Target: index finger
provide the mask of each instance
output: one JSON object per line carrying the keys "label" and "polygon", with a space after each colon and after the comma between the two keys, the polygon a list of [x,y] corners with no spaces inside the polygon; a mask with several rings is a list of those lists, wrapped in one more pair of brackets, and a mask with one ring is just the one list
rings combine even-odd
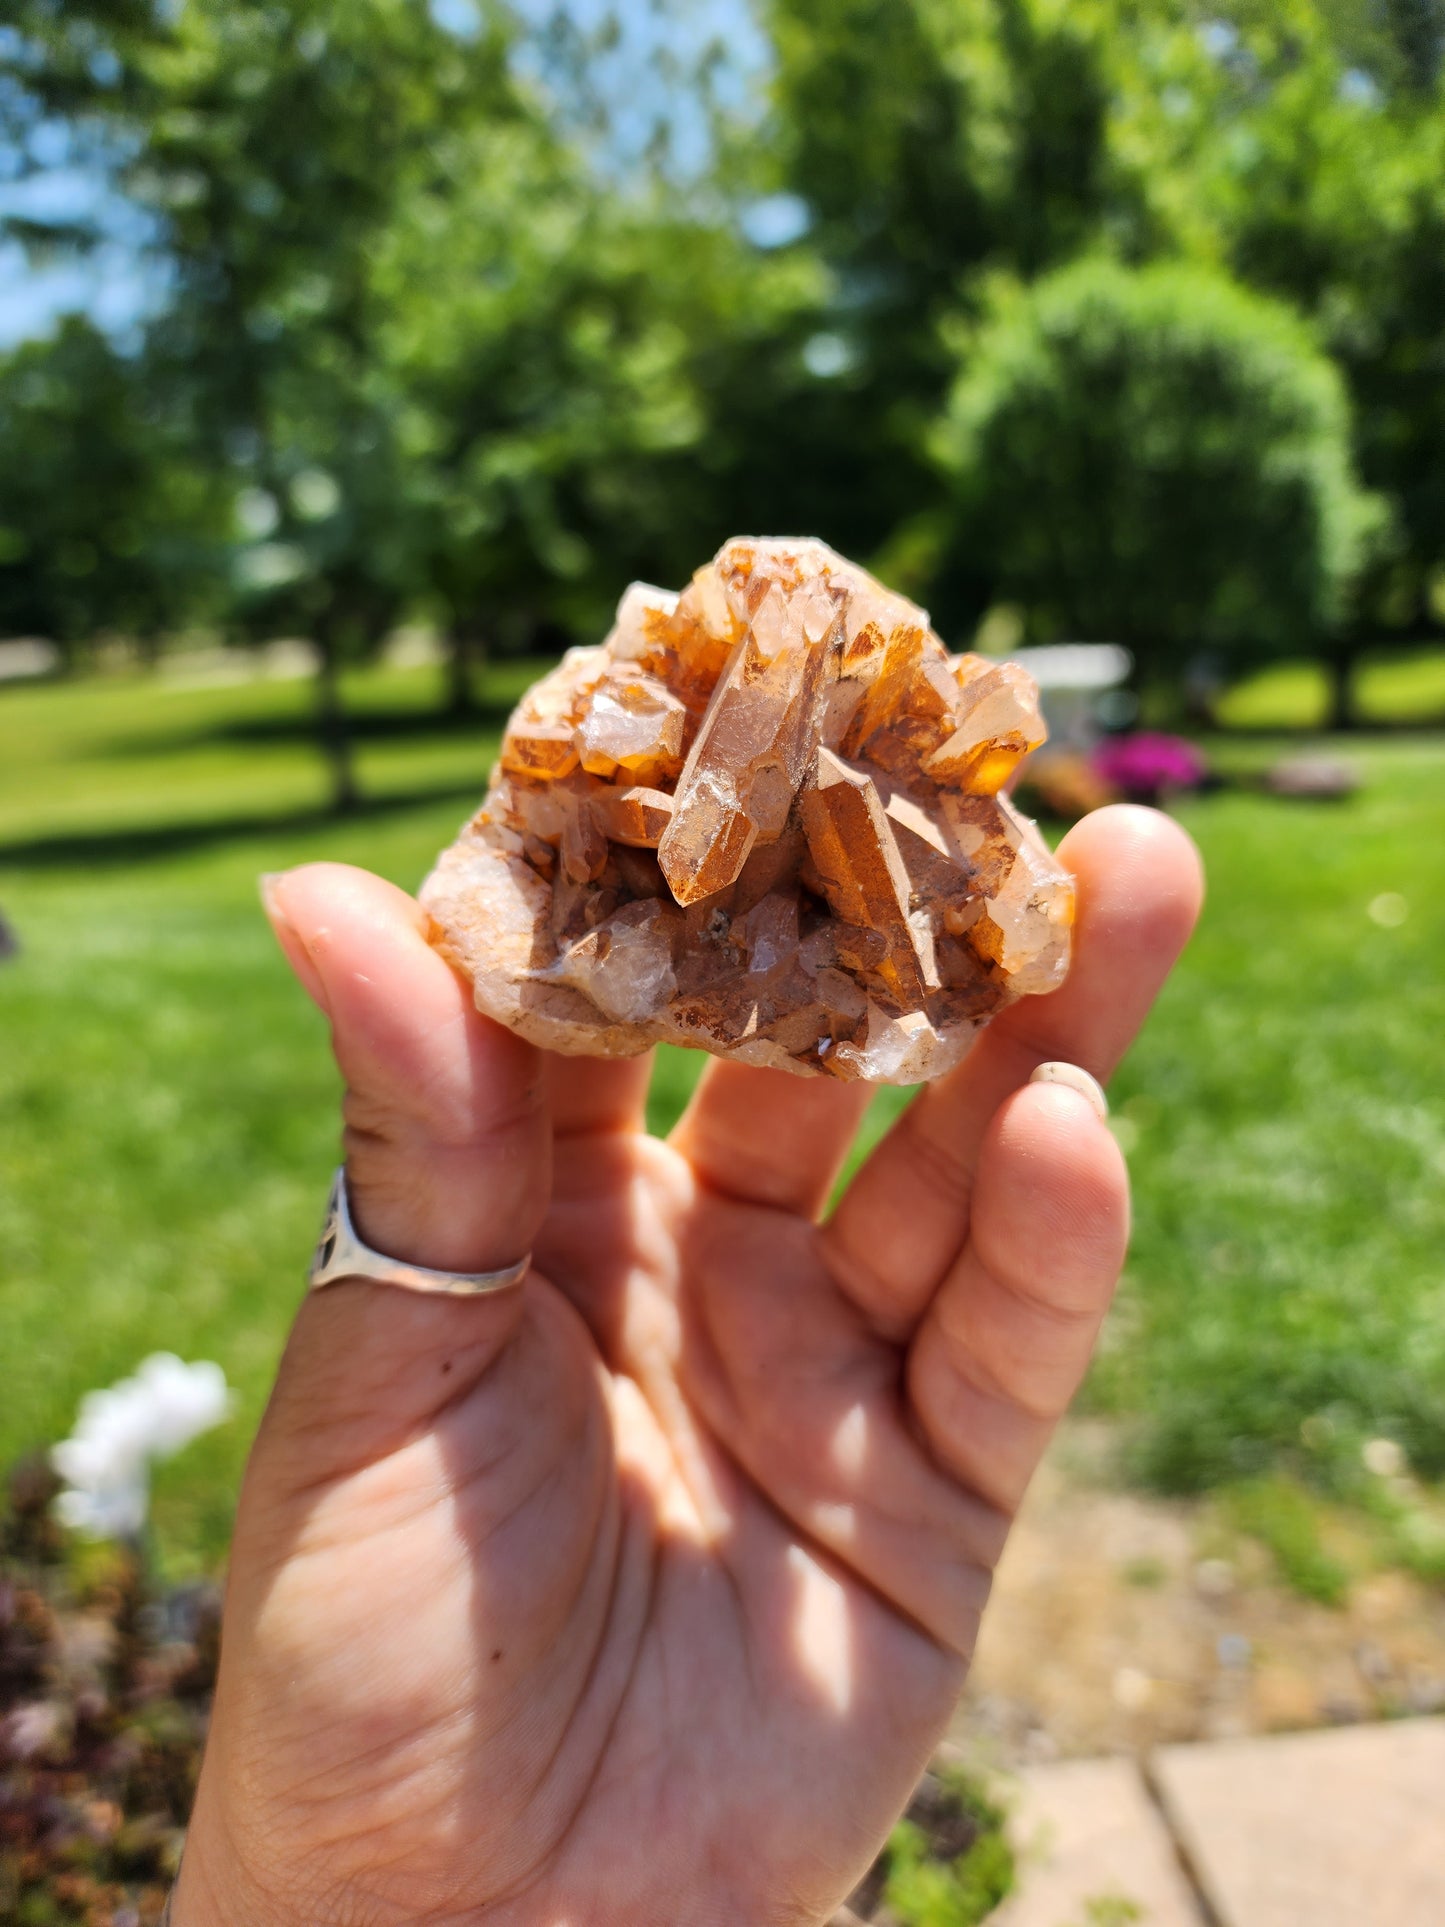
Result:
{"label": "index finger", "polygon": [[1203,872],[1193,843],[1179,826],[1155,811],[1119,805],[1097,812],[1077,825],[1061,845],[1060,857],[1076,875],[1079,893],[1073,968],[1064,986],[1048,998],[1024,998],[994,1022],[963,1066],[919,1095],[865,1165],[823,1232],[825,1253],[839,1285],[888,1337],[906,1338],[931,1300],[966,1240],[975,1172],[986,1133],[999,1107],[1045,1061],[1076,1063],[1104,1081],[1126,1052],[1193,929],[1203,897]]}

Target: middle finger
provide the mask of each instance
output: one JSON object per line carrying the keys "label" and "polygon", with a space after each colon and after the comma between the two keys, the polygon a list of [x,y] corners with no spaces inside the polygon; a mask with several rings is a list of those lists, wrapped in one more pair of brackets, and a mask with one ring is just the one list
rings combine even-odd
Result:
{"label": "middle finger", "polygon": [[1124,1055],[1194,927],[1202,896],[1202,872],[1192,841],[1172,821],[1154,811],[1115,806],[1084,820],[1067,836],[1059,854],[1077,876],[1079,900],[1075,961],[1066,985],[1047,998],[1023,998],[994,1023],[962,1066],[921,1093],[866,1163],[824,1230],[825,1253],[841,1288],[885,1335],[901,1341],[911,1332],[955,1259],[967,1235],[974,1171],[988,1127],[1006,1097],[1026,1083],[1037,1064],[1054,1058],[1077,1064],[1104,1080]]}
{"label": "middle finger", "polygon": [[738,1200],[814,1217],[824,1204],[872,1094],[870,1085],[809,1077],[719,1059],[708,1065],[694,1098],[669,1140],[710,1188]]}

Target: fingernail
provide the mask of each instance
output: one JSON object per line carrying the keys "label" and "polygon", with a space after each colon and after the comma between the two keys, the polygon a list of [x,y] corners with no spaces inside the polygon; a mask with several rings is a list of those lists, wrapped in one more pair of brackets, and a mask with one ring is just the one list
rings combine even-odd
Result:
{"label": "fingernail", "polygon": [[287,873],[263,873],[257,881],[263,908],[286,958],[304,989],[325,1015],[331,1015],[322,978],[302,938],[289,918],[283,903],[283,888]]}
{"label": "fingernail", "polygon": [[1091,1104],[1101,1121],[1107,1121],[1109,1114],[1108,1102],[1102,1087],[1094,1077],[1079,1066],[1064,1062],[1048,1062],[1038,1066],[1031,1075],[1030,1083],[1060,1085],[1075,1091]]}

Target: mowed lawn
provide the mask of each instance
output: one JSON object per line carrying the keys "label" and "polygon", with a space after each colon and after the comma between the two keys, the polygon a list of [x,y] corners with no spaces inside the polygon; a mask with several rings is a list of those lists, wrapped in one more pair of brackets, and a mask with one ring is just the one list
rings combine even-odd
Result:
{"label": "mowed lawn", "polygon": [[[214,1560],[224,1548],[238,1473],[296,1299],[336,1149],[336,1088],[321,1023],[284,971],[256,902],[257,874],[324,855],[365,864],[412,888],[482,789],[503,710],[529,679],[525,664],[492,676],[493,720],[472,729],[437,726],[431,674],[372,672],[354,682],[369,810],[343,824],[325,816],[325,785],[306,733],[307,688],[294,682],[188,689],[149,680],[0,692],[0,907],[20,934],[22,955],[0,968],[0,1463],[66,1432],[79,1396],[160,1347],[220,1361],[239,1394],[235,1420],[160,1475],[158,1535],[172,1570]],[[1371,1436],[1396,1438],[1428,1477],[1445,1470],[1445,736],[1364,737],[1344,750],[1365,779],[1356,799],[1336,806],[1275,802],[1245,781],[1280,745],[1232,738],[1211,747],[1233,783],[1179,811],[1204,849],[1212,887],[1204,928],[1113,1093],[1137,1182],[1137,1232],[1123,1294],[1088,1398],[1116,1418],[1138,1475],[1183,1490],[1279,1470],[1338,1478]],[[679,1109],[701,1060],[669,1052],[660,1067],[651,1121],[662,1129]],[[905,1100],[890,1092],[874,1108],[875,1133]]]}

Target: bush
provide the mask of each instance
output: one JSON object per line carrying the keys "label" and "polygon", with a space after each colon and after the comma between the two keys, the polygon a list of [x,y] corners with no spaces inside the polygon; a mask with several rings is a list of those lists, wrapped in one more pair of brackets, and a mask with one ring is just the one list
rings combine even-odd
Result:
{"label": "bush", "polygon": [[892,1922],[898,1927],[974,1927],[991,1915],[1013,1887],[1016,1867],[1006,1832],[1004,1809],[968,1774],[955,1768],[944,1768],[924,1775],[904,1818],[896,1826],[883,1853],[848,1904],[862,1919]]}
{"label": "bush", "polygon": [[1185,655],[1205,647],[1251,656],[1309,648],[1344,619],[1353,582],[1382,520],[1381,507],[1358,487],[1351,464],[1349,412],[1340,379],[1293,311],[1244,290],[1220,274],[1171,264],[1138,270],[1091,259],[1047,277],[1028,289],[997,288],[981,328],[963,342],[964,366],[937,437],[937,451],[954,479],[954,534],[968,553],[992,566],[999,597],[1028,607],[1041,633],[1123,641],[1148,670],[1181,669]]}
{"label": "bush", "polygon": [[115,1547],[82,1550],[68,1543],[51,1518],[57,1482],[41,1460],[22,1466],[11,1478],[8,1510],[0,1518],[0,1919],[24,1927],[149,1927],[158,1919],[177,1866],[198,1772],[213,1685],[219,1633],[219,1594],[209,1585],[153,1594],[138,1556]]}

